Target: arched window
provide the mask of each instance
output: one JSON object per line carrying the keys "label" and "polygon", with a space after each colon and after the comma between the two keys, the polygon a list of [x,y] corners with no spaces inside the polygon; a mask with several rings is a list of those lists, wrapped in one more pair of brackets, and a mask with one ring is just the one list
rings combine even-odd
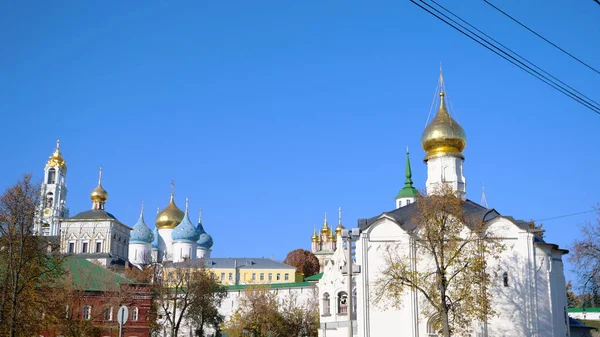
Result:
{"label": "arched window", "polygon": [[131,321],[133,322],[138,320],[139,312],[138,308],[137,307],[133,307],[131,311]]}
{"label": "arched window", "polygon": [[328,293],[324,293],[323,296],[323,315],[330,315],[330,296]]}
{"label": "arched window", "polygon": [[509,285],[509,281],[508,274],[509,273],[505,272],[502,275],[503,283],[504,287],[508,287]]}
{"label": "arched window", "polygon": [[53,203],[53,194],[54,193],[51,192],[47,193],[46,198],[46,207],[52,207]]}
{"label": "arched window", "polygon": [[341,292],[339,293],[338,294],[338,314],[347,314],[348,312],[348,296],[346,292]]}
{"label": "arched window", "polygon": [[436,337],[440,336],[440,332],[441,328],[440,323],[440,317],[437,315],[433,315],[429,320],[427,324],[427,336],[430,337]]}
{"label": "arched window", "polygon": [[50,168],[48,172],[48,178],[47,183],[50,184],[55,184],[56,180],[56,172],[55,168]]}

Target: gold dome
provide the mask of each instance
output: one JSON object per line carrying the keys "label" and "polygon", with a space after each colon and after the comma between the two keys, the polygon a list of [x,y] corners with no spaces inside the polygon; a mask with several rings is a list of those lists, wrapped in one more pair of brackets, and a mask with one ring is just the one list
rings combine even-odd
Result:
{"label": "gold dome", "polygon": [[171,194],[170,202],[167,207],[160,211],[157,215],[155,223],[157,228],[162,229],[173,229],[183,221],[185,213],[177,207],[174,202],[174,194]]}
{"label": "gold dome", "polygon": [[108,199],[108,195],[107,191],[103,188],[101,184],[99,183],[97,187],[91,192],[90,197],[93,202],[100,202],[104,203]]}
{"label": "gold dome", "polygon": [[344,228],[341,223],[336,227],[335,232],[337,236],[340,236],[342,231]]}
{"label": "gold dome", "polygon": [[334,238],[333,232],[330,232],[328,237],[328,241],[332,242],[335,241],[335,236]]}
{"label": "gold dome", "polygon": [[441,91],[440,96],[440,105],[437,113],[425,129],[422,135],[421,142],[422,146],[426,153],[425,161],[434,158],[442,156],[453,156],[463,158],[462,152],[466,145],[466,135],[463,129],[450,115],[446,107],[444,98],[445,94]]}
{"label": "gold dome", "polygon": [[66,170],[66,162],[62,156],[59,149],[60,143],[59,139],[58,141],[57,139],[57,144],[55,150],[51,156],[49,158],[48,163],[47,161],[46,167],[58,167]]}
{"label": "gold dome", "polygon": [[327,217],[327,213],[325,213],[323,228],[322,226],[321,230],[321,234],[327,236],[330,232],[330,230],[328,226]]}
{"label": "gold dome", "polygon": [[317,234],[316,227],[315,229],[312,236],[312,242],[319,242],[319,238]]}

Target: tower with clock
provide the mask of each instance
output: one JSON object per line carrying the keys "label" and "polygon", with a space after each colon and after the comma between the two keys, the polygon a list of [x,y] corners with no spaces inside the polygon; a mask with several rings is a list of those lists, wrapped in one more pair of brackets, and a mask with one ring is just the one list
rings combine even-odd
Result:
{"label": "tower with clock", "polygon": [[66,163],[60,152],[60,141],[57,141],[55,150],[49,158],[44,170],[44,179],[41,188],[41,196],[35,226],[35,231],[38,235],[47,236],[56,236],[60,234],[59,224],[58,219],[68,217],[68,211],[66,207],[66,198],[67,194],[66,181],[67,168]]}

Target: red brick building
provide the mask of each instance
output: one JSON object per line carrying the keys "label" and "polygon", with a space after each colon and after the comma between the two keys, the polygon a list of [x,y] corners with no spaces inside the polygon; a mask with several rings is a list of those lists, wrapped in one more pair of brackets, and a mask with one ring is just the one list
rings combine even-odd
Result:
{"label": "red brick building", "polygon": [[117,337],[119,333],[119,325],[117,321],[117,313],[120,306],[127,306],[129,314],[127,321],[123,326],[122,337],[150,337],[150,326],[154,319],[151,312],[152,298],[152,287],[148,284],[139,284],[134,281],[123,277],[107,269],[81,258],[68,258],[66,268],[70,271],[69,276],[73,278],[74,289],[65,296],[65,315],[55,327],[40,334],[41,337],[55,337],[71,335],[94,337]]}

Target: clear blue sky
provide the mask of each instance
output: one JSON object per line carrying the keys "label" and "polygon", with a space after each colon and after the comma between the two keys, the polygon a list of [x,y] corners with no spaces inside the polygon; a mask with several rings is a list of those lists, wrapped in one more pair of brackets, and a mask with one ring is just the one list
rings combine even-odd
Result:
{"label": "clear blue sky", "polygon": [[[403,184],[405,146],[411,148],[414,182],[422,189],[427,175],[420,143],[442,61],[449,96],[456,116],[468,134],[464,168],[470,198],[479,203],[482,183],[486,188],[488,203],[503,214],[526,220],[545,218],[591,209],[598,201],[598,131],[600,117],[504,61],[437,20],[408,1],[100,1],[7,1],[0,3],[0,110],[2,114],[0,186],[5,189],[28,171],[40,178],[58,137],[68,165],[68,206],[73,214],[90,208],[89,192],[96,186],[98,165],[104,167],[104,186],[110,195],[106,208],[126,224],[134,225],[142,199],[146,204],[146,219],[153,221],[156,207],[168,204],[171,178],[176,180],[176,202],[182,209],[189,196],[194,220],[200,207],[204,209],[205,228],[215,239],[213,257],[271,257],[282,260],[292,248],[309,248],[313,225],[321,226],[325,210],[335,216],[338,205],[343,207],[345,226],[355,226],[358,219],[394,209],[394,197]],[[510,13],[596,67],[600,67],[600,7],[592,1],[509,1],[496,3]],[[443,1],[443,4],[597,101],[600,76],[578,64],[501,16],[481,1]],[[544,222],[547,240],[568,248],[578,232],[578,225],[596,218],[594,213]]]}

